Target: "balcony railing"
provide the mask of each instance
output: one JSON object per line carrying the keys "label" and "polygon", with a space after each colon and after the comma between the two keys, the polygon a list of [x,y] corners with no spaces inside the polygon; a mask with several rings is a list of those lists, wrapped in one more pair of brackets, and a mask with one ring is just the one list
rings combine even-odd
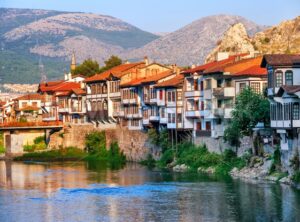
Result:
{"label": "balcony railing", "polygon": [[221,88],[214,88],[213,91],[213,96],[218,97],[234,97],[235,95],[235,88],[233,87],[223,87]]}

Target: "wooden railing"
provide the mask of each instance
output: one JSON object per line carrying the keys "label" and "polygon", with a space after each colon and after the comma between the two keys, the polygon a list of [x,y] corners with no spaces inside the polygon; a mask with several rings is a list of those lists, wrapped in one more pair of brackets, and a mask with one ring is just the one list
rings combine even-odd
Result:
{"label": "wooden railing", "polygon": [[0,124],[0,127],[39,127],[39,126],[43,127],[52,126],[59,126],[64,124],[60,121],[53,121],[51,122],[9,122]]}

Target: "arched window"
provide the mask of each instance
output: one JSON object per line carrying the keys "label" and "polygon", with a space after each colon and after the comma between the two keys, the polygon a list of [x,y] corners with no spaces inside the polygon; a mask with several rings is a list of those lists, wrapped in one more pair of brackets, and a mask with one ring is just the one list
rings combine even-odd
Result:
{"label": "arched window", "polygon": [[279,87],[283,85],[283,72],[281,71],[276,71],[275,76],[275,87]]}
{"label": "arched window", "polygon": [[285,85],[293,85],[293,72],[290,70],[289,70],[285,72]]}

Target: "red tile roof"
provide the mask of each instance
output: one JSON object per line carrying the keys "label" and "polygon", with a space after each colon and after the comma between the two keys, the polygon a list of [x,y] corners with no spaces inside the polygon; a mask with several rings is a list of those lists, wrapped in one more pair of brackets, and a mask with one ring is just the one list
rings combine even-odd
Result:
{"label": "red tile roof", "polygon": [[15,101],[22,100],[44,100],[44,96],[40,94],[34,93],[36,94],[29,94],[18,97],[14,99]]}
{"label": "red tile roof", "polygon": [[176,88],[181,86],[183,84],[184,80],[184,76],[182,75],[178,75],[174,77],[173,78],[159,83],[155,85],[155,87],[160,88],[168,87],[172,87]]}
{"label": "red tile roof", "polygon": [[242,57],[248,55],[247,53],[242,53],[244,54],[239,54],[230,56],[226,59],[223,60],[210,62],[196,67],[191,69],[185,70],[187,71],[181,72],[184,74],[188,74],[198,72],[203,72],[207,70],[214,71],[219,71],[219,69],[227,64],[231,63],[235,61],[237,57]]}
{"label": "red tile roof", "polygon": [[262,68],[258,65],[254,65],[256,66],[253,66],[249,68],[239,72],[233,74],[233,76],[251,76],[266,77],[267,75],[267,70],[266,68]]}
{"label": "red tile roof", "polygon": [[80,88],[75,88],[77,89],[72,89],[73,92],[77,95],[86,95],[86,91],[85,90]]}
{"label": "red tile roof", "polygon": [[98,74],[97,74],[86,79],[85,78],[85,82],[90,82],[101,81],[105,80],[111,75],[116,76],[114,77],[120,78],[124,73],[125,72],[132,68],[134,68],[138,66],[141,66],[145,64],[144,62],[139,62],[137,63],[121,64],[121,65],[114,67],[113,68],[106,71],[102,73]]}
{"label": "red tile roof", "polygon": [[65,91],[69,91],[76,88],[80,88],[80,83],[70,82],[61,82],[61,83],[53,85],[47,85],[47,83],[44,85],[42,87],[41,85],[39,90],[42,92],[52,92]]}
{"label": "red tile roof", "polygon": [[175,73],[171,70],[166,70],[168,71],[161,72],[155,75],[145,78],[139,78],[123,84],[121,84],[121,87],[125,87],[136,86],[148,83],[155,82],[159,81],[160,80],[170,76],[174,74]]}
{"label": "red tile roof", "polygon": [[168,71],[161,72],[156,75],[146,78],[144,81],[141,82],[144,83],[156,82],[160,80],[170,76],[174,74],[174,71],[172,70],[166,70]]}

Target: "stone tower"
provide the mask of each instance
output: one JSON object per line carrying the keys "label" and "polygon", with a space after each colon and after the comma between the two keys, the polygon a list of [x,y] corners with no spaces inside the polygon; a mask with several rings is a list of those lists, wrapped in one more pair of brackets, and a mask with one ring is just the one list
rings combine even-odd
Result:
{"label": "stone tower", "polygon": [[76,62],[75,53],[73,50],[71,61],[70,70],[71,72],[75,70],[76,66]]}

